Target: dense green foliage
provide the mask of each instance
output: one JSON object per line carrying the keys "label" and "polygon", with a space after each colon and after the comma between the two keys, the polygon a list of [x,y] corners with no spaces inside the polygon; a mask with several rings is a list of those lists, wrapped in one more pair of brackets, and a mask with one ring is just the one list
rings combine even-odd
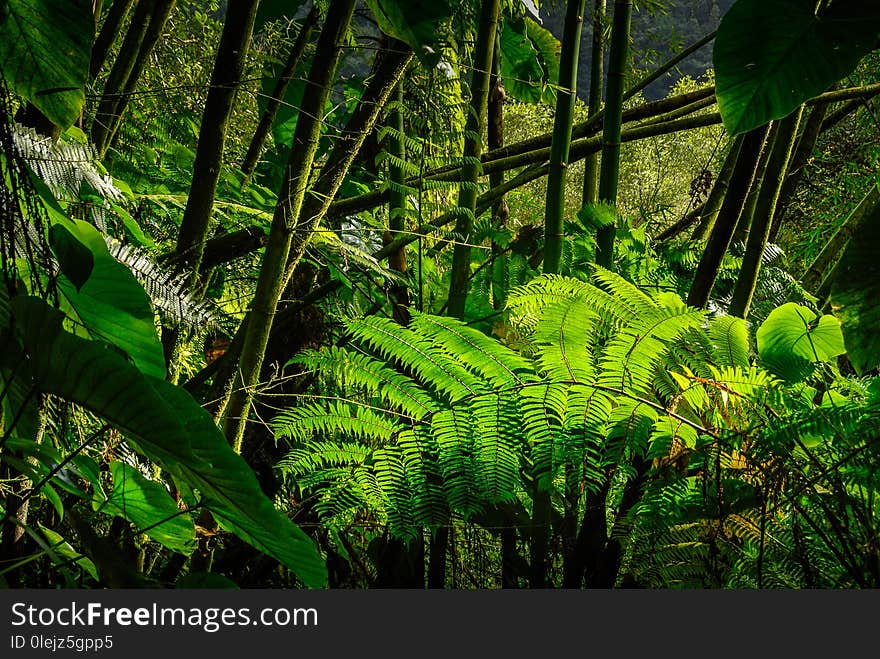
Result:
{"label": "dense green foliage", "polygon": [[[242,587],[595,588],[880,588],[880,348],[877,327],[880,130],[871,100],[880,93],[880,14],[862,0],[743,0],[707,4],[705,21],[671,32],[671,19],[698,17],[681,2],[608,2],[608,108],[584,106],[575,89],[591,76],[577,23],[592,2],[570,0],[563,44],[554,37],[557,7],[518,0],[245,2],[228,11],[212,0],[96,3],[43,0],[0,0],[0,584],[11,587],[189,587],[213,583]],[[658,58],[679,51],[694,71],[657,100],[650,85],[680,64]],[[599,203],[584,203],[583,158],[603,154]]]}

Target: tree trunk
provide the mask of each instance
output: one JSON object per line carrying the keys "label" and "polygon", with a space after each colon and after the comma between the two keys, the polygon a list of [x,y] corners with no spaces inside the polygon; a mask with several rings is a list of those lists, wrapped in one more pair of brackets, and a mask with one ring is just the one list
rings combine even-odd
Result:
{"label": "tree trunk", "polygon": [[746,243],[756,211],[760,194],[768,167],[779,126],[778,124],[774,124],[760,154],[752,182],[731,239],[731,244]]}
{"label": "tree trunk", "polygon": [[869,192],[847,218],[842,226],[837,230],[807,269],[801,280],[801,284],[806,290],[814,292],[825,278],[830,266],[845,247],[851,237],[861,225],[870,210],[880,202],[880,187],[874,185]]}
{"label": "tree trunk", "polygon": [[729,185],[716,220],[701,258],[688,294],[687,305],[703,308],[707,305],[724,256],[728,248],[755,172],[761,148],[767,135],[767,125],[750,131],[745,135]]}
{"label": "tree trunk", "polygon": [[772,145],[767,166],[768,175],[764,178],[758,197],[744,257],[729,310],[730,315],[747,318],[759,274],[764,251],[767,243],[777,202],[797,136],[798,129],[804,106],[800,106],[797,110],[779,122],[772,142],[768,141],[768,148]]}
{"label": "tree trunk", "polygon": [[126,83],[133,70],[149,26],[150,18],[158,0],[139,0],[122,44],[107,78],[91,129],[91,140],[100,154],[104,152],[114,121],[117,106],[125,89]]}
{"label": "tree trunk", "polygon": [[471,255],[470,241],[474,221],[478,193],[477,186],[481,168],[482,138],[482,128],[486,114],[495,38],[501,5],[501,0],[483,0],[474,54],[470,109],[466,123],[462,170],[462,186],[459,193],[458,204],[459,215],[455,229],[457,236],[453,257],[448,302],[448,312],[451,317],[463,318],[464,314],[470,277]]}
{"label": "tree trunk", "polygon": [[[274,216],[247,325],[231,395],[225,411],[224,430],[228,440],[239,451],[254,388],[258,382],[263,359],[280,295],[301,257],[319,221],[326,211],[353,160],[397,83],[412,54],[399,47],[387,55],[361,100],[358,107],[323,167],[319,179],[307,196],[308,183],[321,132],[321,117],[332,86],[347,30],[357,0],[336,0],[331,3],[310,72],[308,85],[314,92],[303,97],[303,108],[296,128],[290,159]],[[394,76],[382,72],[392,69]]]}
{"label": "tree trunk", "polygon": [[311,33],[318,19],[318,13],[314,4],[304,19],[281,74],[278,79],[250,143],[241,168],[246,176],[246,180],[250,179],[256,167],[279,108],[283,100],[290,82],[301,60],[309,41]]}
{"label": "tree trunk", "polygon": [[565,187],[571,141],[577,81],[578,64],[585,0],[568,0],[561,51],[553,134],[551,147],[546,196],[544,235],[545,239],[543,273],[559,274],[562,251]]}
{"label": "tree trunk", "polygon": [[[615,0],[606,89],[606,101],[603,132],[603,144],[599,188],[599,200],[615,206],[617,199],[623,106],[624,85],[628,55],[632,6],[631,0]],[[613,263],[614,241],[616,228],[614,224],[598,229],[596,239],[596,263],[605,268],[611,268]]]}
{"label": "tree trunk", "polygon": [[[490,93],[488,101],[488,118],[487,145],[489,150],[500,148],[504,146],[504,102],[506,95],[501,75],[500,36],[496,30],[496,35],[493,62],[493,72],[490,83]],[[492,293],[493,307],[497,310],[503,309],[506,304],[509,272],[507,250],[493,240],[492,245],[493,259]],[[507,226],[510,211],[506,198],[503,194],[493,205],[493,223],[497,228],[502,229]],[[490,189],[499,188],[504,182],[505,176],[503,171],[496,171],[489,175]]]}
{"label": "tree trunk", "polygon": [[114,42],[121,25],[135,0],[115,0],[108,11],[100,31],[93,45],[90,63],[90,76],[93,80],[99,75],[103,67],[110,49]]}
{"label": "tree trunk", "polygon": [[[592,23],[592,39],[590,85],[588,112],[588,121],[594,119],[600,111],[603,96],[602,92],[604,73],[604,57],[605,45],[604,28],[606,9],[606,0],[594,0]],[[597,154],[591,154],[585,159],[584,168],[584,180],[582,198],[582,205],[595,204],[599,201],[598,193],[599,159]]]}
{"label": "tree trunk", "polygon": [[[92,140],[101,157],[113,141],[130,98],[156,44],[161,37],[166,23],[177,0],[141,0],[132,19],[129,33],[134,32],[129,48],[129,34],[124,40],[121,51],[125,53],[123,66],[114,77],[115,64],[104,90],[98,112],[92,127]],[[140,8],[143,3],[149,13],[148,18],[144,18]],[[137,20],[146,20],[145,25],[138,25]]]}
{"label": "tree trunk", "polygon": [[768,241],[774,243],[782,224],[783,218],[798,186],[803,178],[807,166],[822,132],[829,104],[823,103],[815,106],[812,110],[807,120],[788,168],[787,175],[778,198]]}
{"label": "tree trunk", "polygon": [[[388,125],[393,130],[389,133],[388,148],[393,158],[389,163],[389,177],[391,184],[389,204],[389,228],[382,240],[386,244],[391,242],[406,230],[408,201],[405,189],[405,172],[403,164],[406,160],[406,152],[404,134],[405,127],[403,110],[404,96],[403,82],[397,85],[397,106],[390,113]],[[392,304],[392,314],[395,321],[404,326],[408,325],[410,320],[409,305],[410,305],[409,292],[405,284],[392,283],[388,289]],[[403,275],[407,272],[406,248],[402,247],[389,257],[389,268]]]}
{"label": "tree trunk", "polygon": [[223,162],[223,155],[227,132],[251,39],[259,0],[240,0],[229,5],[215,60],[209,90],[202,117],[190,189],[177,240],[175,268],[183,272],[192,286],[196,284],[209,229],[213,205]]}

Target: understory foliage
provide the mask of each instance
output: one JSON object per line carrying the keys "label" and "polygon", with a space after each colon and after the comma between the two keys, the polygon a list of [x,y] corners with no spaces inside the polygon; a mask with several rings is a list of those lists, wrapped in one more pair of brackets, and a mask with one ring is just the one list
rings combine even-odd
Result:
{"label": "understory foliage", "polygon": [[[876,487],[877,442],[863,444],[859,438],[877,435],[877,382],[850,383],[840,378],[832,359],[844,349],[836,323],[794,303],[781,307],[758,330],[758,353],[742,319],[690,309],[673,293],[649,295],[609,271],[597,270],[588,282],[557,276],[537,279],[511,293],[509,300],[516,350],[450,318],[416,314],[406,329],[380,317],[351,322],[346,347],[305,353],[296,362],[319,373],[324,393],[274,417],[275,434],[293,444],[279,468],[310,498],[321,521],[337,532],[362,522],[366,513],[404,541],[453,521],[494,531],[499,510],[512,510],[511,519],[528,519],[535,487],[550,494],[561,520],[569,487],[587,498],[602,491],[607,478],[616,484],[606,503],[614,519],[614,534],[628,547],[624,575],[648,587],[855,587],[875,584],[871,556],[835,534],[836,511],[852,509],[847,526],[861,517],[860,533],[872,538],[872,498],[864,495]],[[644,492],[636,505],[621,510],[622,492],[636,480]]]}

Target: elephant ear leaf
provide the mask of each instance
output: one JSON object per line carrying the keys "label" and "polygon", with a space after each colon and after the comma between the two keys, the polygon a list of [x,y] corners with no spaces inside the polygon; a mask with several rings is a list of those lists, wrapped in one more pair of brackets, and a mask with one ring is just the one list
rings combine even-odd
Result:
{"label": "elephant ear leaf", "polygon": [[3,0],[0,4],[0,77],[4,78],[13,91],[28,99],[54,124],[65,130],[79,118],[85,103],[84,88],[88,74],[89,61],[96,24],[90,0]]}
{"label": "elephant ear leaf", "polygon": [[372,11],[382,32],[396,38],[410,46],[419,58],[429,66],[435,66],[440,59],[435,47],[438,36],[438,24],[452,16],[454,5],[447,0],[367,0],[367,4]]}
{"label": "elephant ear leaf", "polygon": [[112,494],[102,501],[99,496],[95,503],[99,510],[125,518],[153,539],[169,549],[187,555],[196,548],[195,527],[191,517],[180,510],[174,500],[161,484],[148,479],[136,469],[122,462],[114,461],[109,465],[113,483]]}
{"label": "elephant ear leaf", "polygon": [[738,0],[725,15],[718,30],[713,53],[719,109],[726,128],[734,136],[788,115],[807,99],[823,92],[853,70],[861,58],[875,48],[880,34],[880,4],[873,0],[849,0],[834,3],[817,13],[814,0]]}
{"label": "elephant ear leaf", "polygon": [[798,382],[810,375],[818,362],[826,362],[846,351],[839,321],[832,315],[818,315],[808,308],[794,303],[787,303],[772,311],[756,333],[758,352],[765,367],[774,374],[790,382]]}
{"label": "elephant ear leaf", "polygon": [[131,444],[144,455],[160,464],[179,483],[199,491],[204,505],[213,513],[221,526],[288,567],[310,588],[326,585],[326,568],[312,540],[279,511],[263,493],[253,473],[241,457],[234,452],[211,418],[186,391],[167,382],[144,374],[110,346],[75,336],[63,329],[64,315],[36,297],[18,296],[9,303],[16,339],[27,356],[27,370],[23,374],[38,391],[55,395],[78,404],[101,417],[124,433]]}

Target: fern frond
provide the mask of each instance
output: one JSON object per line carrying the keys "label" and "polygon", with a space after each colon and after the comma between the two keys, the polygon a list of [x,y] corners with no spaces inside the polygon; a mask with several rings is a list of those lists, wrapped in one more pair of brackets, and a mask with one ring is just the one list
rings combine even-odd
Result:
{"label": "fern frond", "polygon": [[400,363],[416,375],[421,381],[435,390],[451,402],[475,395],[484,389],[479,380],[456,361],[450,359],[446,353],[430,340],[407,328],[402,327],[390,319],[375,317],[371,317],[349,324],[349,331],[352,336],[377,352],[388,361]]}
{"label": "fern frond", "polygon": [[144,288],[156,308],[167,322],[172,325],[198,328],[209,327],[221,327],[231,332],[232,321],[227,322],[216,309],[207,300],[197,300],[191,293],[182,277],[176,277],[156,264],[147,252],[131,244],[124,244],[105,234],[105,241],[112,256],[129,269]]}
{"label": "fern frond", "polygon": [[430,396],[415,381],[368,355],[332,346],[324,350],[305,351],[290,361],[309,370],[316,371],[329,375],[343,387],[361,389],[371,396],[377,396],[385,404],[399,411],[414,420],[420,420],[438,409],[435,399]]}
{"label": "fern frond", "polygon": [[286,437],[296,441],[302,441],[310,438],[317,434],[336,434],[348,437],[355,437],[376,445],[382,445],[390,441],[393,436],[405,428],[403,424],[392,421],[388,417],[368,408],[332,400],[329,404],[313,403],[299,406],[279,413],[271,423],[276,437]]}
{"label": "fern frond", "polygon": [[479,331],[454,318],[434,316],[424,314],[414,313],[410,326],[413,330],[431,337],[449,357],[459,360],[467,370],[488,381],[493,387],[502,388],[522,384],[533,370],[531,364],[517,353]]}

